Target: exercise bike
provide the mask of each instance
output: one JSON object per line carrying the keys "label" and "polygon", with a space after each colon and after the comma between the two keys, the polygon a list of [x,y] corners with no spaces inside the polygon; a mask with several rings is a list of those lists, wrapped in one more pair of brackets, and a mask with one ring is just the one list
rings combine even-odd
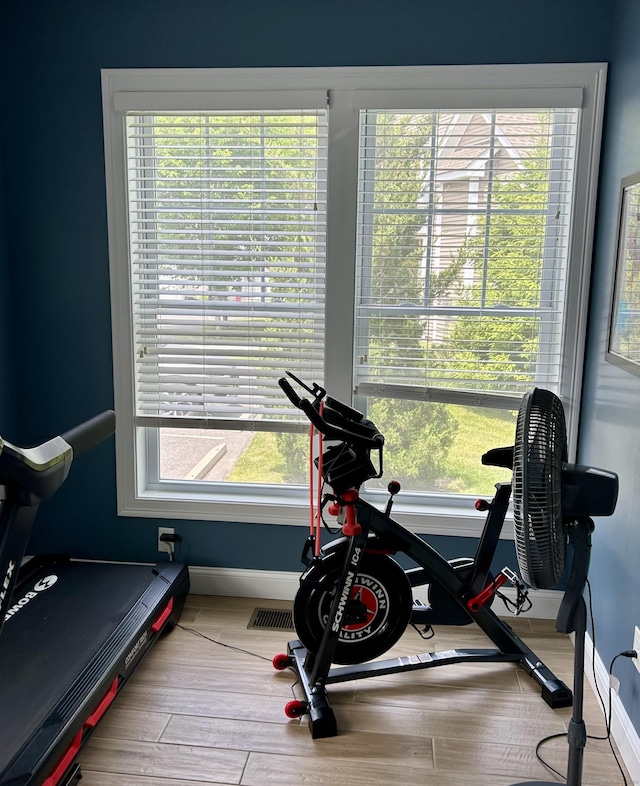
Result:
{"label": "exercise bike", "polygon": [[[288,372],[288,376],[313,397],[301,398],[285,377],[278,383],[293,405],[303,411],[311,423],[311,443],[318,441],[314,462],[318,473],[317,505],[312,501],[311,529],[301,557],[306,567],[294,600],[293,619],[298,639],[288,642],[287,653],[274,656],[273,665],[277,670],[294,669],[305,699],[290,701],[284,709],[290,719],[307,715],[313,739],[337,735],[337,721],[328,699],[327,687],[341,682],[459,663],[499,662],[518,663],[539,686],[543,698],[552,709],[572,706],[572,693],[490,608],[498,589],[509,580],[516,588],[516,612],[529,602],[525,587],[514,572],[506,568],[494,577],[490,569],[511,496],[511,484],[498,484],[492,501],[477,500],[475,508],[488,512],[474,557],[447,561],[434,548],[391,518],[392,505],[401,485],[392,480],[388,488],[390,496],[383,512],[378,510],[359,496],[364,481],[382,477],[384,438],[373,423],[357,410],[331,397],[317,383],[309,386]],[[496,646],[490,649],[458,649],[377,660],[396,643],[410,623],[423,634],[437,625],[464,625],[475,622]],[[342,534],[321,548],[319,535],[325,509],[336,518]],[[484,464],[512,468],[512,448],[497,448],[481,457]],[[413,600],[413,589],[427,585],[427,606]],[[402,553],[415,565],[404,570],[393,557]]]}

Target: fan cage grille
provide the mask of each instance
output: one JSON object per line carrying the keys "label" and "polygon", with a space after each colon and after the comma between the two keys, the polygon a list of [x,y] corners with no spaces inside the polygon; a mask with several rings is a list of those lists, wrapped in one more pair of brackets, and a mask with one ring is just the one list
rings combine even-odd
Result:
{"label": "fan cage grille", "polygon": [[563,465],[567,460],[566,425],[562,403],[556,395],[549,391],[536,388],[524,397],[518,414],[514,452],[513,487],[514,521],[517,560],[524,580],[533,588],[549,589],[557,585],[564,571],[566,556],[566,534],[562,514],[561,486]]}

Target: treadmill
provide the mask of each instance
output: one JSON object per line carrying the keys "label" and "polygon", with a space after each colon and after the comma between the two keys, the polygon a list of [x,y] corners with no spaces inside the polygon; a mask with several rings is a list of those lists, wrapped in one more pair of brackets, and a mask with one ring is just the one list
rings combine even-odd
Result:
{"label": "treadmill", "polygon": [[160,635],[177,624],[190,586],[187,566],[171,561],[150,565],[124,564],[73,560],[63,555],[40,556],[23,561],[38,504],[53,495],[65,479],[74,457],[113,434],[116,416],[110,410],[36,448],[20,449],[0,439],[0,674],[0,786],[71,786],[83,777],[76,755],[136,667]]}

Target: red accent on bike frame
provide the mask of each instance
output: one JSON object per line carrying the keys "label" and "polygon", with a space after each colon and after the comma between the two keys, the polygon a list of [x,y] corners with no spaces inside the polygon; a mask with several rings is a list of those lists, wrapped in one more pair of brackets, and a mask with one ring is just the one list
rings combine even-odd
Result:
{"label": "red accent on bike frame", "polygon": [[90,728],[94,728],[97,724],[117,695],[119,680],[117,676],[113,681],[108,690],[98,705],[93,712],[85,722],[85,727]]}
{"label": "red accent on bike frame", "polygon": [[59,761],[52,772],[43,782],[43,786],[56,786],[66,771],[77,754],[81,746],[83,733],[82,728],[76,735],[72,743]]}
{"label": "red accent on bike frame", "polygon": [[501,573],[478,594],[467,601],[467,606],[470,611],[475,612],[479,611],[483,606],[507,580],[507,576]]}
{"label": "red accent on bike frame", "polygon": [[168,603],[164,610],[151,626],[152,633],[157,633],[162,627],[171,613],[173,609],[173,598],[170,598]]}

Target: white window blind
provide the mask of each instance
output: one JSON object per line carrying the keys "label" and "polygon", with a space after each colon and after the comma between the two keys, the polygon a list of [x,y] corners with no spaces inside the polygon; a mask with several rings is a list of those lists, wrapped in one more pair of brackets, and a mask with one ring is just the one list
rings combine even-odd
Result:
{"label": "white window blind", "polygon": [[533,383],[557,390],[561,372],[566,283],[579,109],[540,108],[536,109],[414,112],[362,111],[360,126],[356,319],[355,386],[356,394],[513,408]]}
{"label": "white window blind", "polygon": [[131,110],[126,114],[130,253],[135,379],[135,408],[137,425],[223,426],[255,429],[284,428],[293,415],[276,382],[284,369],[294,369],[305,378],[322,382],[324,362],[324,308],[327,140],[327,109],[171,113]]}

